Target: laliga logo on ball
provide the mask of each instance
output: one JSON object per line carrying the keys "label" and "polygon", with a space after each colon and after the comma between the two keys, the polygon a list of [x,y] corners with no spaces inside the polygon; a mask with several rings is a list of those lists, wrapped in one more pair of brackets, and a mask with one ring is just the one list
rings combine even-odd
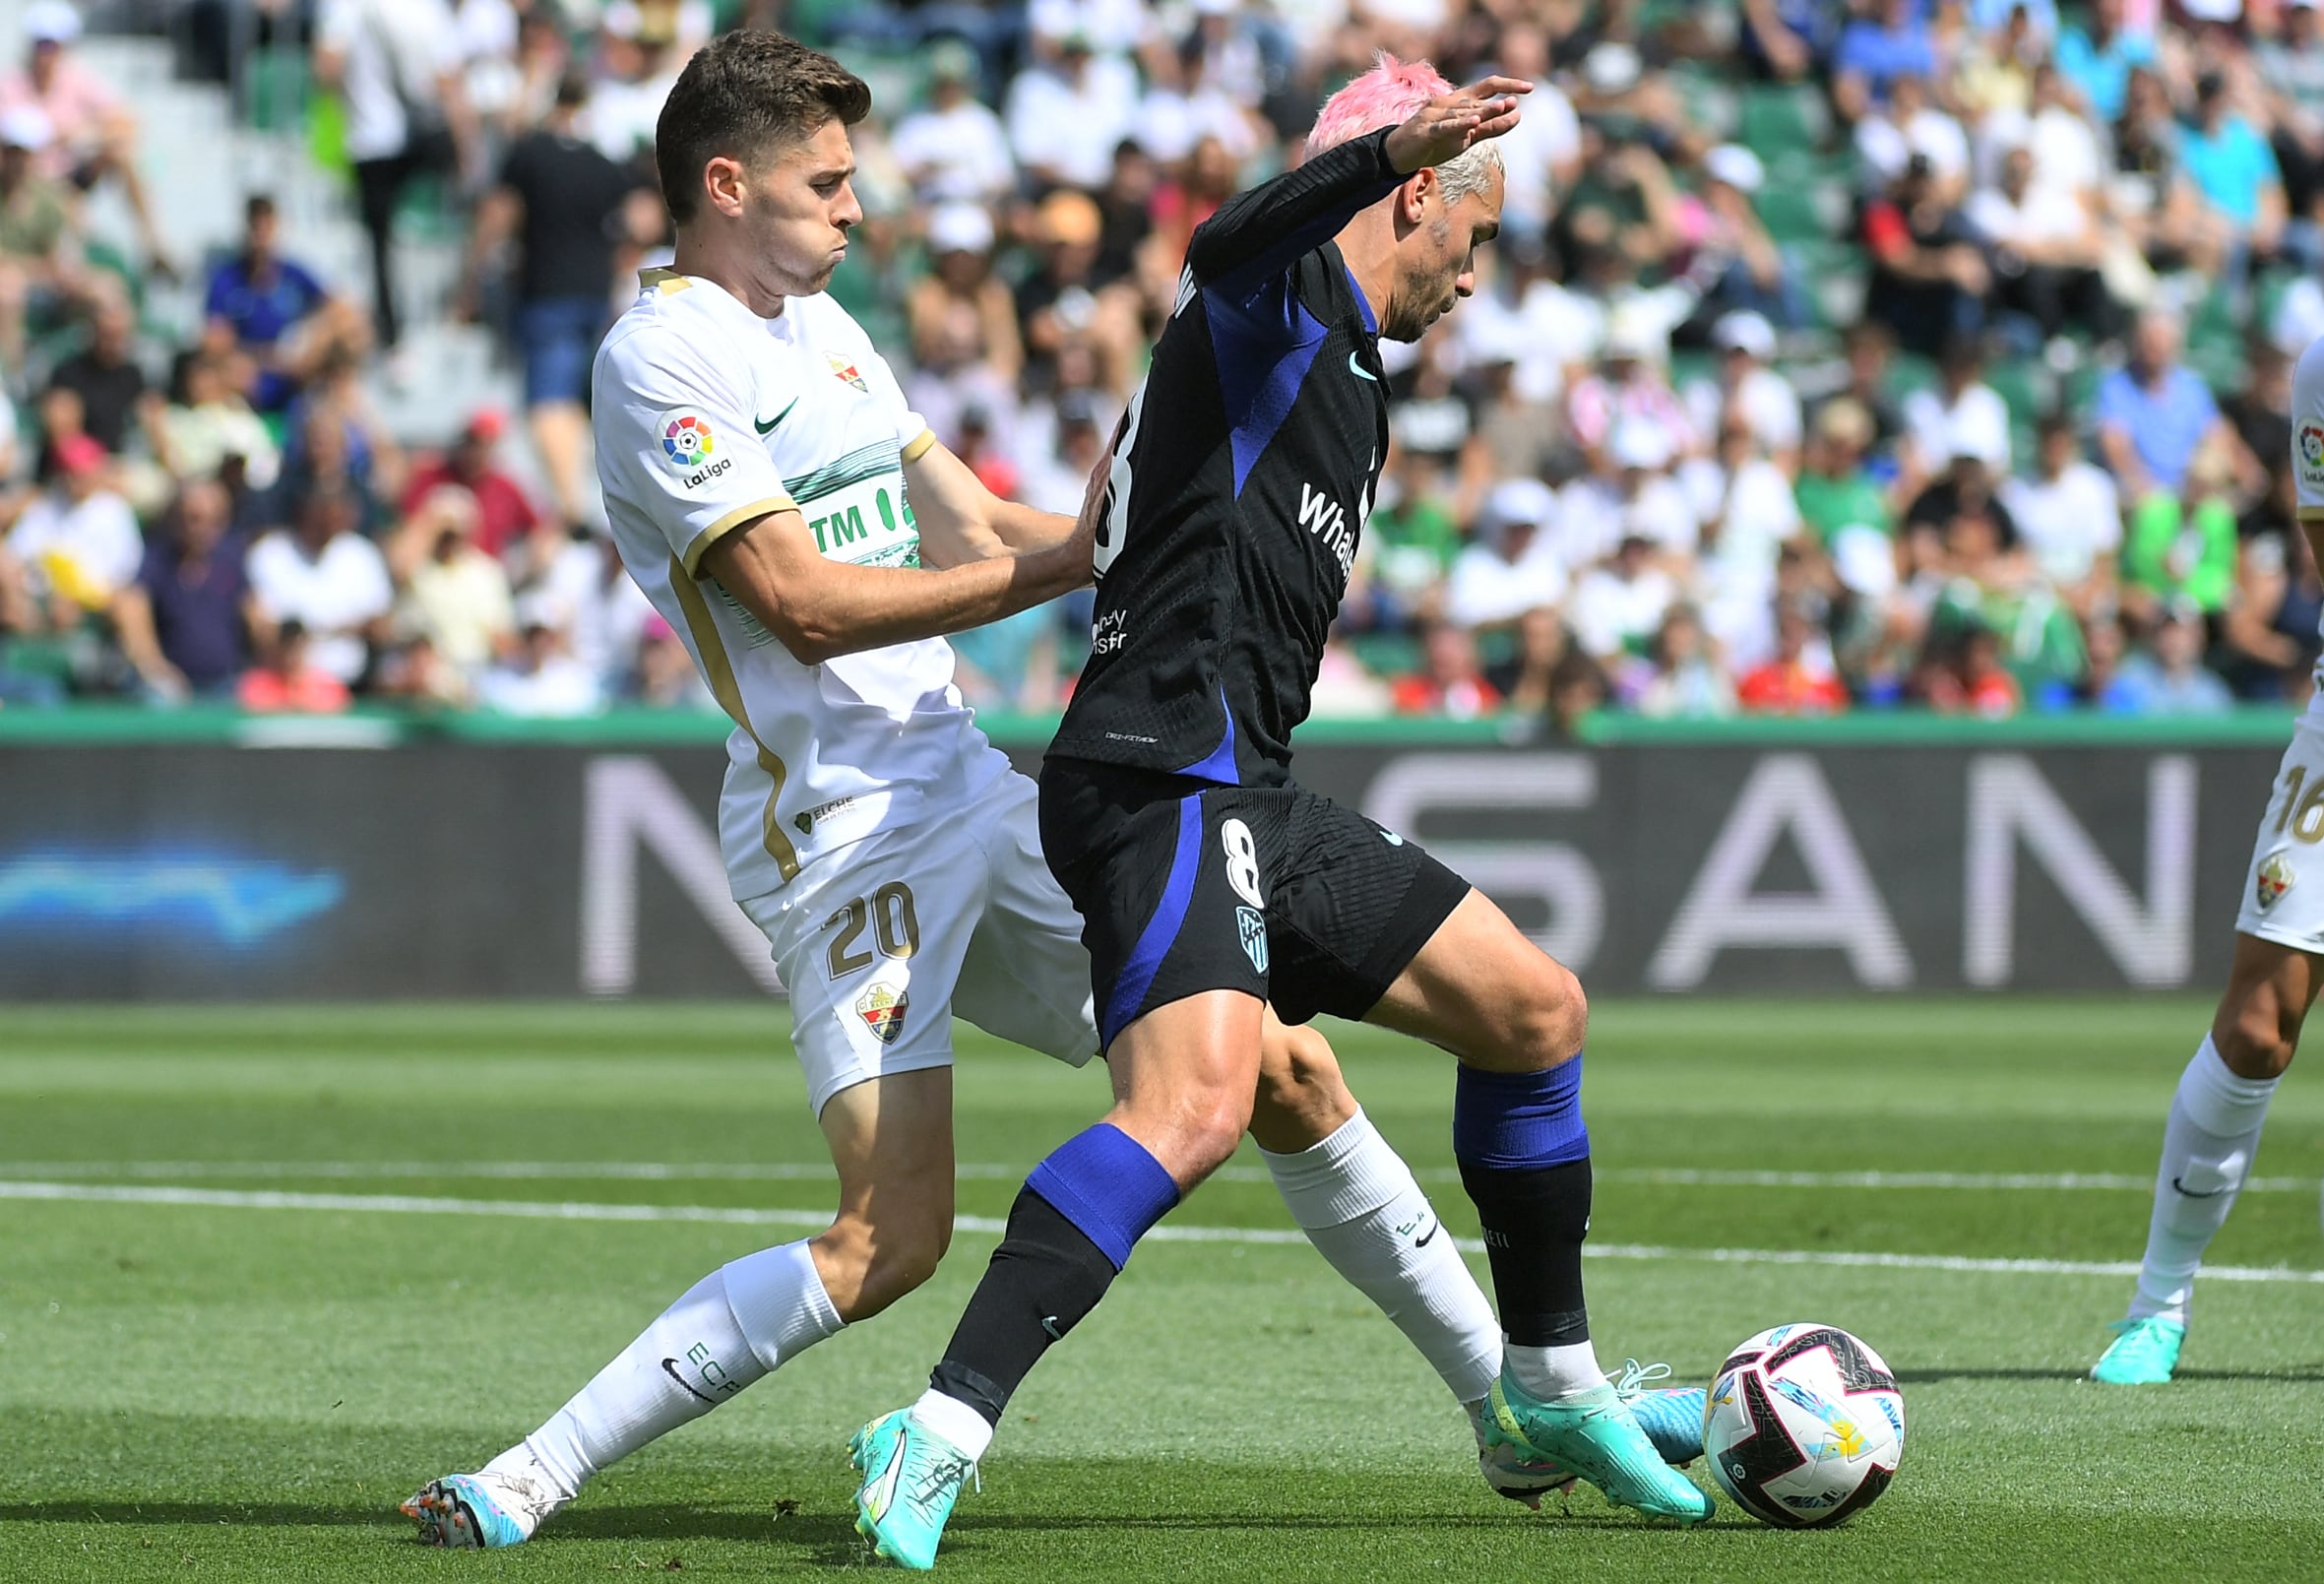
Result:
{"label": "laliga logo on ball", "polygon": [[685,413],[673,417],[664,428],[662,446],[668,458],[676,466],[690,468],[715,451],[715,438],[709,424],[697,414]]}

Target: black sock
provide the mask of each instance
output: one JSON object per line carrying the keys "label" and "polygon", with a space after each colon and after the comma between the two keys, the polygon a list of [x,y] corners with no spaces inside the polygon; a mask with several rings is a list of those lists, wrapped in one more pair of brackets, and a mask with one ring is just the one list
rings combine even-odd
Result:
{"label": "black sock", "polygon": [[1053,1341],[1059,1340],[1099,1302],[1116,1273],[1114,1264],[1084,1232],[1031,1188],[1022,1189],[1012,1208],[1004,1236],[929,1381],[935,1390],[966,1403],[996,1426],[1012,1394]]}
{"label": "black sock", "polygon": [[1588,1341],[1589,1333],[1582,1271],[1582,1248],[1590,1221],[1593,1178],[1589,1158],[1546,1167],[1503,1170],[1463,1163],[1462,1181],[1479,1214],[1501,1323],[1509,1343],[1528,1346],[1561,1346]]}

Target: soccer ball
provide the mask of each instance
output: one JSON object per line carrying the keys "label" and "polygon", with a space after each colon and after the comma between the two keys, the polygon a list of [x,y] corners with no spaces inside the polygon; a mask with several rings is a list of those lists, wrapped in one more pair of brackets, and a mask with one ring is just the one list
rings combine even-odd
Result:
{"label": "soccer ball", "polygon": [[1705,1414],[1704,1448],[1716,1480],[1727,1496],[1751,1515],[1771,1525],[1796,1528],[1835,1525],[1873,1502],[1893,1481],[1906,1433],[1902,1396],[1892,1372],[1872,1349],[1838,1327],[1796,1322],[1762,1332],[1735,1348],[1711,1382]]}

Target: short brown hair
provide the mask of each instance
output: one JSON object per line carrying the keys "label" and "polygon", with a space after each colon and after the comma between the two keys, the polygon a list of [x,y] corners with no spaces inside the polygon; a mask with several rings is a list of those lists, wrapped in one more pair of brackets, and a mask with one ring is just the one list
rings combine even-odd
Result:
{"label": "short brown hair", "polygon": [[664,198],[674,222],[687,223],[700,208],[702,173],[709,159],[724,156],[750,164],[777,143],[810,136],[835,116],[849,127],[867,115],[872,99],[868,86],[831,57],[768,30],[738,30],[720,36],[693,56],[673,87],[658,121],[656,158]]}

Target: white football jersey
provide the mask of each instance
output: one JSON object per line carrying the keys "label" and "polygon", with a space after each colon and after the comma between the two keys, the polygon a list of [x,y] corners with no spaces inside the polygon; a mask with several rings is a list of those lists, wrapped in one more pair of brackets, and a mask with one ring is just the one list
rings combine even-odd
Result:
{"label": "white football jersey", "polygon": [[[2302,530],[2324,521],[2324,338],[2309,345],[2296,363],[2293,382],[2292,440],[2291,462],[2295,485],[2296,515]],[[2316,671],[2319,687],[2310,704],[2310,715],[2324,720],[2324,661],[2320,661]],[[2324,620],[2319,621],[2320,636],[2324,636]]]}
{"label": "white football jersey", "polygon": [[1008,767],[976,728],[955,685],[950,646],[929,638],[805,665],[702,568],[703,555],[719,539],[773,511],[795,507],[825,557],[866,565],[916,566],[919,536],[906,495],[903,463],[935,442],[861,328],[827,295],[788,298],[780,317],[764,321],[721,285],[656,269],[597,352],[593,379],[597,459],[614,538],[629,573],[689,649],[720,705],[734,720],[720,821],[722,852],[737,901],[773,893],[816,856],[976,792]]}

